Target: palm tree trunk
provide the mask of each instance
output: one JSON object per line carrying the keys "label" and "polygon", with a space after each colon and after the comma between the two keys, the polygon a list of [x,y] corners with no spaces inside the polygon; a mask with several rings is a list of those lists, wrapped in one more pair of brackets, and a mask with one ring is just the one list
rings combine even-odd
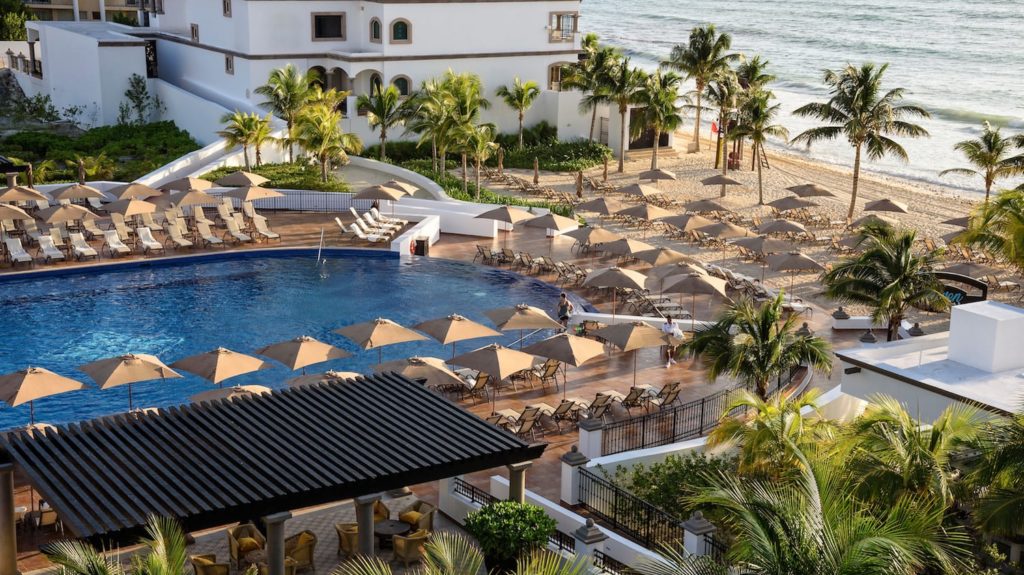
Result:
{"label": "palm tree trunk", "polygon": [[[758,161],[757,164],[758,181],[759,201],[759,205],[764,205],[763,188],[762,170],[762,166],[760,161]],[[761,153],[759,145],[755,143],[753,147],[753,151],[752,156],[758,158],[760,153]]]}
{"label": "palm tree trunk", "polygon": [[258,142],[255,146],[255,157],[256,167],[258,168],[262,166],[261,146]]}
{"label": "palm tree trunk", "polygon": [[523,128],[524,120],[524,113],[520,110],[518,117],[519,128],[518,129],[518,146],[521,151],[524,147],[524,126]]}
{"label": "palm tree trunk", "polygon": [[386,156],[386,148],[387,134],[386,130],[382,126],[381,130],[380,143],[379,160],[382,161]]}
{"label": "palm tree trunk", "polygon": [[759,398],[766,401],[768,398],[768,381],[764,380],[760,380],[756,382],[756,392]]}
{"label": "palm tree trunk", "polygon": [[246,171],[250,171],[251,169],[250,159],[249,158],[248,145],[243,145],[243,153],[244,163]]}
{"label": "palm tree trunk", "polygon": [[895,341],[898,337],[899,329],[902,323],[902,315],[895,315],[890,317],[887,328],[887,342]]}
{"label": "palm tree trunk", "polygon": [[468,169],[467,154],[463,152],[461,156],[462,160],[462,170],[463,190],[464,194],[468,194]]}
{"label": "palm tree trunk", "polygon": [[432,168],[435,173],[439,172],[438,171],[437,166],[437,153],[436,138],[431,139]]}
{"label": "palm tree trunk", "polygon": [[847,222],[852,221],[854,214],[856,203],[859,180],[859,176],[861,160],[862,144],[858,144],[856,147],[854,164],[853,169],[853,176],[851,200],[848,211]]}
{"label": "palm tree trunk", "polygon": [[701,97],[702,87],[699,81],[697,84],[695,121],[694,136],[693,141],[695,145],[695,151],[700,152],[700,139],[701,117]]}
{"label": "palm tree trunk", "polygon": [[294,156],[292,139],[293,133],[293,119],[289,118],[286,123],[286,136],[288,139],[288,153],[289,163],[294,163]]}
{"label": "palm tree trunk", "polygon": [[719,168],[721,160],[723,156],[723,124],[722,119],[724,115],[721,111],[718,118],[719,121],[716,144],[716,151],[714,167],[715,169]]}
{"label": "palm tree trunk", "polygon": [[594,133],[596,122],[597,105],[592,108],[592,115],[590,124],[589,139],[590,141],[594,141]]}
{"label": "palm tree trunk", "polygon": [[620,151],[618,167],[618,173],[624,173],[624,162],[626,151],[627,142],[626,141],[626,116],[627,110],[626,106],[620,106]]}
{"label": "palm tree trunk", "polygon": [[481,159],[478,155],[475,159],[475,183],[476,189],[475,194],[475,198],[478,203],[480,199],[481,187]]}
{"label": "palm tree trunk", "polygon": [[327,169],[328,159],[322,156],[319,159],[321,170],[321,177],[323,182],[328,182],[328,167]]}
{"label": "palm tree trunk", "polygon": [[989,202],[990,196],[990,192],[992,184],[991,181],[986,181],[985,192],[985,198],[984,203],[987,205]]}
{"label": "palm tree trunk", "polygon": [[653,144],[652,157],[650,169],[654,170],[658,169],[658,155],[660,139],[661,131],[656,129],[655,131]]}

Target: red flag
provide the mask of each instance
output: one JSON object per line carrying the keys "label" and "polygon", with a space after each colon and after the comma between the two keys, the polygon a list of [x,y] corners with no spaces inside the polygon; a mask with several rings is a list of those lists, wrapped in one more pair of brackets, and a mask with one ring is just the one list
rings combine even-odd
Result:
{"label": "red flag", "polygon": [[718,132],[718,127],[716,122],[712,122],[711,125],[711,133],[714,134]]}

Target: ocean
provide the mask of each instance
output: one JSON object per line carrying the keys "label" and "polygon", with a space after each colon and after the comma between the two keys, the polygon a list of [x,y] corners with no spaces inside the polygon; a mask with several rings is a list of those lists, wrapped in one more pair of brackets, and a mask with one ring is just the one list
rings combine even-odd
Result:
{"label": "ocean", "polygon": [[[865,169],[981,194],[980,179],[937,176],[941,170],[967,165],[953,147],[954,143],[980,134],[983,119],[1004,127],[1004,133],[1024,133],[1024,42],[1018,41],[1024,16],[1024,2],[1017,0],[789,0],[770,2],[750,0],[715,1],[711,0],[585,0],[581,22],[584,32],[596,32],[604,43],[617,46],[638,65],[651,70],[667,57],[674,44],[685,43],[692,28],[709,22],[733,37],[733,50],[748,55],[759,54],[770,61],[770,71],[779,78],[772,87],[784,111],[780,120],[793,136],[816,124],[813,120],[792,116],[791,111],[807,102],[827,99],[822,83],[823,70],[863,62],[890,63],[885,86],[906,88],[906,100],[924,106],[933,116],[920,122],[930,133],[929,139],[901,140],[911,159],[905,164],[892,157],[866,164]],[[809,151],[805,146],[786,146],[789,150],[839,165],[852,166],[853,150],[844,141],[815,144]],[[709,134],[706,114],[702,119],[704,135]]]}

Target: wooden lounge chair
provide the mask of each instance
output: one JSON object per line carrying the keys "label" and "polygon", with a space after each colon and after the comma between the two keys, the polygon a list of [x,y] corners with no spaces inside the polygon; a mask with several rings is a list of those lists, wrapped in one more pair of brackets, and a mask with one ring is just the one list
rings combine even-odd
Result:
{"label": "wooden lounge chair", "polygon": [[532,375],[538,379],[543,387],[546,387],[548,382],[553,382],[556,392],[558,389],[557,377],[560,364],[559,360],[547,359],[543,365],[533,368]]}
{"label": "wooden lounge chair", "polygon": [[648,402],[649,406],[655,406],[662,409],[671,405],[676,402],[679,397],[680,391],[676,389],[663,396],[651,398]]}
{"label": "wooden lounge chair", "polygon": [[4,242],[6,249],[7,260],[13,265],[17,265],[19,263],[27,263],[31,266],[33,262],[32,256],[25,251],[19,238],[4,238]]}
{"label": "wooden lounge chair", "polygon": [[490,378],[488,374],[481,372],[477,372],[475,376],[471,382],[467,382],[467,385],[465,389],[461,390],[462,397],[468,396],[480,398],[482,396],[483,401],[489,400],[489,393],[488,386]]}
{"label": "wooden lounge chair", "polygon": [[627,396],[621,400],[621,404],[631,415],[631,409],[637,407],[646,409],[647,411],[650,398],[646,388],[640,387],[631,387]]}
{"label": "wooden lounge chair", "polygon": [[198,236],[207,247],[214,246],[224,246],[224,240],[213,234],[208,224],[201,222],[197,222],[196,225]]}
{"label": "wooden lounge chair", "polygon": [[510,431],[522,439],[525,439],[528,434],[532,440],[536,440],[537,427],[539,420],[535,418],[533,419],[528,419],[514,424],[509,427],[509,431]]}
{"label": "wooden lounge chair", "polygon": [[64,261],[65,259],[64,253],[55,246],[53,240],[50,236],[40,236],[39,241],[39,249],[37,255],[41,255],[45,264],[47,263],[55,261]]}
{"label": "wooden lounge chair", "polygon": [[70,242],[72,253],[77,260],[80,261],[85,258],[97,258],[98,254],[96,250],[87,243],[82,233],[70,233]]}
{"label": "wooden lounge chair", "polygon": [[222,202],[216,205],[217,214],[220,220],[225,224],[229,221],[233,221],[233,207],[230,203],[230,200],[226,200],[229,202],[226,204]]}
{"label": "wooden lounge chair", "polygon": [[164,227],[156,222],[152,214],[150,213],[144,213],[140,215],[141,222],[152,231],[164,231]]}
{"label": "wooden lounge chair", "polygon": [[147,254],[151,252],[164,252],[164,246],[154,238],[150,229],[146,227],[140,227],[136,229],[138,245],[143,254]]}
{"label": "wooden lounge chair", "polygon": [[1017,282],[1008,280],[999,280],[995,275],[989,274],[984,279],[990,288],[994,290],[1015,291],[1021,289],[1021,285]]}
{"label": "wooden lounge chair", "polygon": [[196,223],[204,223],[209,226],[212,226],[216,223],[206,217],[203,208],[200,206],[192,206],[192,214],[193,218]]}

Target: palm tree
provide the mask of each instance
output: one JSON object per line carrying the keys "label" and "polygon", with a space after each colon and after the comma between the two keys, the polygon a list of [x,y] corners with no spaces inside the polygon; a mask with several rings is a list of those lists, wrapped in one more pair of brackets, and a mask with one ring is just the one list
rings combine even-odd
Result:
{"label": "palm tree", "polygon": [[823,274],[822,281],[826,287],[825,295],[838,301],[864,304],[872,308],[872,318],[875,323],[886,322],[888,342],[896,339],[901,324],[910,306],[939,311],[947,310],[950,303],[932,270],[941,258],[942,250],[927,251],[920,254],[913,253],[917,233],[911,230],[896,230],[885,224],[870,224],[861,229],[860,235],[863,252],[858,256],[845,259]]}
{"label": "palm tree", "polygon": [[255,165],[258,169],[262,164],[262,147],[267,141],[272,139],[271,134],[271,115],[264,116],[256,127],[252,134],[252,144],[254,148],[255,156]]}
{"label": "palm tree", "polygon": [[985,204],[989,202],[991,189],[997,180],[1024,173],[1024,154],[1010,155],[1010,151],[1020,136],[1003,138],[998,127],[993,129],[988,121],[984,121],[982,135],[976,139],[963,140],[954,145],[954,149],[962,153],[967,160],[976,169],[966,168],[955,168],[942,171],[939,175],[956,174],[970,176],[979,176],[983,179],[985,191]]}
{"label": "palm tree", "polygon": [[517,112],[518,116],[518,149],[524,148],[524,121],[526,112],[533,104],[541,92],[536,82],[532,81],[522,82],[519,77],[516,77],[512,86],[502,86],[497,89],[496,95],[502,98],[505,104]]}
{"label": "palm tree", "polygon": [[746,100],[740,114],[740,124],[729,134],[729,138],[751,138],[752,144],[752,153],[757,166],[758,180],[759,205],[764,205],[762,167],[761,158],[765,155],[764,144],[769,137],[776,137],[785,141],[788,137],[788,130],[780,124],[773,123],[780,109],[780,104],[771,104],[772,93],[763,91],[759,91],[751,94]]}
{"label": "palm tree", "polygon": [[664,72],[660,69],[647,78],[639,98],[643,107],[640,111],[641,122],[635,124],[635,128],[638,133],[651,128],[654,132],[654,138],[651,163],[651,170],[658,169],[658,153],[661,134],[667,132],[672,133],[682,125],[682,108],[679,104],[679,94],[678,90],[682,80],[680,76],[670,71]]}
{"label": "palm tree", "polygon": [[905,91],[902,87],[882,92],[882,81],[889,64],[878,66],[866,62],[860,68],[850,65],[840,71],[825,70],[824,81],[832,97],[826,102],[814,102],[795,109],[794,114],[819,119],[827,125],[810,129],[798,135],[793,142],[806,142],[808,146],[817,141],[834,140],[844,136],[855,150],[851,203],[848,212],[848,219],[852,219],[855,210],[862,155],[865,148],[869,159],[877,160],[889,154],[907,162],[908,157],[905,149],[889,136],[916,137],[928,136],[928,132],[920,126],[909,121],[908,118],[929,118],[930,114],[923,107],[902,103]]}
{"label": "palm tree", "polygon": [[999,193],[993,201],[979,206],[975,216],[971,218],[969,227],[955,239],[955,243],[980,246],[985,249],[1000,256],[1002,260],[1019,269],[1024,269],[1024,187],[1008,190]]}
{"label": "palm tree", "polygon": [[269,136],[269,125],[266,125],[266,120],[255,113],[245,113],[237,110],[232,113],[226,114],[220,120],[226,126],[216,133],[223,138],[229,147],[241,146],[243,151],[244,164],[247,171],[251,169],[249,150],[250,146],[256,145],[257,140],[265,141]]}
{"label": "palm tree", "polygon": [[831,352],[829,344],[818,336],[797,334],[797,316],[793,315],[783,318],[783,294],[758,308],[750,299],[743,299],[731,304],[715,323],[696,332],[693,339],[682,347],[705,359],[708,364],[707,377],[712,382],[725,373],[739,380],[749,388],[754,388],[760,398],[767,399],[769,384],[794,366],[804,365],[821,372],[830,371],[832,364]]}
{"label": "palm tree", "polygon": [[380,129],[380,147],[377,159],[383,160],[386,156],[386,144],[389,130],[403,124],[408,117],[409,101],[403,99],[398,89],[392,84],[383,89],[373,89],[370,95],[362,94],[357,98],[357,107],[366,111],[368,123],[371,129]]}
{"label": "palm tree", "polygon": [[768,84],[776,80],[776,76],[767,72],[767,68],[769,64],[768,60],[762,59],[760,55],[756,55],[749,59],[744,59],[736,66],[736,74],[739,82],[743,89],[752,92],[756,92],[763,91]]}
{"label": "palm tree", "polygon": [[590,112],[591,116],[589,139],[593,142],[596,124],[597,112],[599,107],[609,102],[606,87],[611,73],[617,65],[620,55],[613,47],[597,47],[596,42],[592,45],[585,44],[583,50],[588,58],[574,66],[568,66],[563,69],[562,87],[582,91],[584,95],[579,104],[579,112],[584,113]]}
{"label": "palm tree", "polygon": [[466,149],[473,158],[475,170],[476,202],[480,200],[481,184],[481,174],[482,166],[497,150],[499,146],[495,141],[497,130],[493,124],[481,124],[470,128],[468,133],[465,135],[467,143]]}
{"label": "palm tree", "polygon": [[627,146],[628,148],[626,117],[630,105],[638,102],[643,89],[646,76],[642,70],[630,67],[630,58],[624,58],[616,67],[608,78],[606,89],[608,99],[616,105],[620,116],[620,150],[618,168],[619,173],[624,172],[624,162]]}
{"label": "palm tree", "polygon": [[1010,417],[995,421],[981,430],[978,444],[983,455],[980,463],[970,477],[979,494],[978,499],[973,507],[975,519],[982,530],[990,534],[1014,537],[1024,534],[1024,413],[1017,413]]}
{"label": "palm tree", "polygon": [[[132,556],[131,571],[134,575],[184,575],[187,556],[186,537],[180,525],[174,518],[151,516],[147,521],[146,534],[140,541],[141,545],[149,552],[144,555],[140,553]],[[49,561],[59,566],[65,575],[125,575],[126,571],[115,554],[108,554],[83,541],[73,540],[60,540],[43,546],[42,551]]]}
{"label": "palm tree", "polygon": [[[716,144],[715,167],[723,166],[723,170],[727,170],[727,162],[722,162],[727,155],[725,151],[733,113],[737,108],[743,92],[736,75],[731,69],[725,69],[708,83],[706,90],[708,101],[718,109],[718,138]],[[721,196],[725,197],[725,186],[722,186]]]}
{"label": "palm tree", "polygon": [[683,73],[687,79],[693,79],[696,85],[696,114],[694,132],[694,144],[696,152],[700,150],[701,104],[702,95],[709,82],[727,68],[731,62],[739,58],[738,54],[727,53],[731,46],[731,36],[726,33],[717,33],[714,25],[709,24],[702,27],[695,27],[690,34],[688,44],[673,46],[667,65]]}
{"label": "palm tree", "polygon": [[346,153],[358,153],[362,148],[362,143],[357,135],[344,132],[339,125],[342,118],[341,112],[331,107],[321,104],[307,107],[299,117],[296,124],[300,145],[315,157],[320,166],[322,181],[326,182],[329,178],[329,167],[332,162],[346,157]]}
{"label": "palm tree", "polygon": [[419,135],[418,146],[430,141],[432,158],[432,169],[438,174],[444,169],[445,157],[440,157],[440,168],[438,162],[439,143],[446,138],[446,133],[450,124],[449,119],[454,110],[451,101],[440,82],[432,79],[423,82],[412,105],[411,117],[407,124],[407,130]]}
{"label": "palm tree", "polygon": [[316,72],[312,70],[304,73],[295,68],[291,63],[284,67],[273,70],[269,75],[267,83],[254,89],[256,93],[267,98],[260,105],[286,121],[287,133],[289,162],[294,162],[293,146],[290,141],[294,139],[293,132],[298,116],[308,100],[311,85],[317,82],[318,76]]}

